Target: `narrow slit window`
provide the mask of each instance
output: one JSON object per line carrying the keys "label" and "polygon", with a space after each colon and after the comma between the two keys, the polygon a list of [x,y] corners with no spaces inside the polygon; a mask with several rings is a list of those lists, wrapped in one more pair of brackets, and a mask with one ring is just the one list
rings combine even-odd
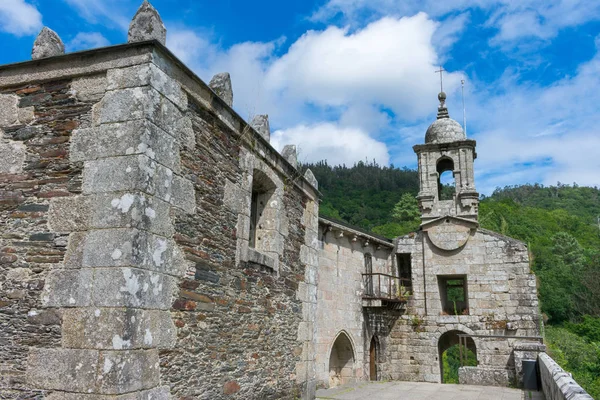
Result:
{"label": "narrow slit window", "polygon": [[250,229],[249,246],[253,248],[256,246],[256,231],[258,223],[258,201],[259,193],[253,190],[251,199],[250,222]]}
{"label": "narrow slit window", "polygon": [[371,254],[365,254],[364,256],[365,270],[365,288],[366,294],[371,297],[374,293],[373,292],[373,277],[372,272],[373,274],[372,265],[372,258]]}

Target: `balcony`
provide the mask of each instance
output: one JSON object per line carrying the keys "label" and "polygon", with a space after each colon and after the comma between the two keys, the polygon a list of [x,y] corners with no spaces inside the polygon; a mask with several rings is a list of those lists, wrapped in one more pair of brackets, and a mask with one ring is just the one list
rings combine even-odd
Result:
{"label": "balcony", "polygon": [[384,307],[395,309],[401,309],[412,293],[412,283],[410,279],[402,278],[382,273],[363,273],[362,276],[365,289],[362,298],[362,303],[363,307],[375,308]]}

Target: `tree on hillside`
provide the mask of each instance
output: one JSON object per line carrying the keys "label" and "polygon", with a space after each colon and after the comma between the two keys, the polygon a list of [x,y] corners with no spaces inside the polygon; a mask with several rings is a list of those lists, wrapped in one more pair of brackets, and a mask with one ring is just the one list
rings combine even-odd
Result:
{"label": "tree on hillside", "polygon": [[404,193],[394,207],[391,214],[391,221],[382,225],[373,228],[374,232],[385,236],[391,238],[404,235],[418,230],[420,223],[420,216],[421,214],[418,206],[418,202],[414,195],[408,193]]}
{"label": "tree on hillside", "polygon": [[420,213],[416,197],[409,193],[404,193],[400,200],[394,207],[392,214],[392,218],[400,222],[419,223]]}

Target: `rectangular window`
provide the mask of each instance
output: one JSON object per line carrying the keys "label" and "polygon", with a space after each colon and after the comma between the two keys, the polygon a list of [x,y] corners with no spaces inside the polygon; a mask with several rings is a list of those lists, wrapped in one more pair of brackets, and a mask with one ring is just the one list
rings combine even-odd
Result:
{"label": "rectangular window", "polygon": [[412,278],[411,257],[411,253],[399,253],[396,255],[397,261],[398,271],[398,275],[400,279],[401,285],[406,288],[412,287]]}
{"label": "rectangular window", "polygon": [[458,275],[454,276],[438,276],[438,282],[443,313],[447,315],[469,315],[467,284],[467,277],[463,275]]}

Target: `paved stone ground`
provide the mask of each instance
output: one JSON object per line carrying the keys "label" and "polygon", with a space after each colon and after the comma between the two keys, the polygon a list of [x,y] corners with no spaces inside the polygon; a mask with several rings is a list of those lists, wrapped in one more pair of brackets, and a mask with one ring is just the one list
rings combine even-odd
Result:
{"label": "paved stone ground", "polygon": [[447,400],[545,400],[542,392],[531,392],[517,389],[498,387],[427,383],[419,382],[395,382],[362,382],[358,384],[341,386],[331,389],[321,389],[317,391],[317,399],[354,400],[392,400],[434,400],[438,399]]}

